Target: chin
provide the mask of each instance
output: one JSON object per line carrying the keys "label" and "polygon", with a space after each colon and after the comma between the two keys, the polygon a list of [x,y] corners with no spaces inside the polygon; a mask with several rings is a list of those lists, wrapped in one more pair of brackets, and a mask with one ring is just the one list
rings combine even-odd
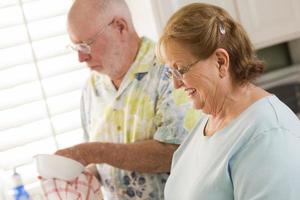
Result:
{"label": "chin", "polygon": [[93,70],[91,71],[95,71],[99,73],[103,73],[103,72],[102,68],[98,67],[94,67],[89,69]]}
{"label": "chin", "polygon": [[203,103],[200,102],[196,100],[193,100],[193,108],[199,110],[201,110],[203,107]]}
{"label": "chin", "polygon": [[199,95],[195,95],[195,96],[191,98],[191,100],[193,104],[193,108],[198,110],[202,109],[205,103],[200,97]]}

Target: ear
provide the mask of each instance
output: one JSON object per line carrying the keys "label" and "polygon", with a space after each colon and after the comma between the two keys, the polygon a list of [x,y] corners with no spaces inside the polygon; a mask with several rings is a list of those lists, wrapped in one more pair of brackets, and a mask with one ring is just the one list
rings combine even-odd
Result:
{"label": "ear", "polygon": [[129,28],[128,25],[127,21],[123,18],[117,17],[114,19],[113,26],[113,27],[117,29],[120,34],[123,34],[128,31]]}
{"label": "ear", "polygon": [[217,65],[219,70],[219,74],[220,78],[222,78],[229,74],[229,56],[228,52],[224,49],[222,48],[218,48],[217,50],[216,48],[215,54],[217,62]]}

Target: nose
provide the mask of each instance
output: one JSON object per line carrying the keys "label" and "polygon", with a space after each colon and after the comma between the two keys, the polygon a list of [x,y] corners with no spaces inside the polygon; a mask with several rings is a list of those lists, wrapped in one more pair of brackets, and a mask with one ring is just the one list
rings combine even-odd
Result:
{"label": "nose", "polygon": [[91,57],[91,55],[89,54],[83,53],[80,51],[78,51],[78,56],[79,62],[84,62],[88,61]]}
{"label": "nose", "polygon": [[177,89],[181,88],[184,84],[181,79],[176,79],[174,76],[173,80],[173,84],[175,89]]}

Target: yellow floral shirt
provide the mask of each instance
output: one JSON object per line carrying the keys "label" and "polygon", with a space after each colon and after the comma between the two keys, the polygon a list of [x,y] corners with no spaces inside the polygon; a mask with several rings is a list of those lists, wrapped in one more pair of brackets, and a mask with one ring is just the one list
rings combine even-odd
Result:
{"label": "yellow floral shirt", "polygon": [[[154,139],[162,142],[169,143],[180,144],[188,133],[187,129],[191,129],[198,119],[199,113],[191,108],[191,104],[189,104],[183,91],[174,91],[172,84],[165,74],[168,69],[164,66],[157,63],[155,56],[155,47],[153,42],[143,37],[137,57],[121,83],[120,87],[117,91],[108,76],[97,74],[96,72],[92,73],[83,92],[81,110],[83,128],[89,141],[95,141],[121,143],[130,143],[141,140]],[[110,199],[120,199],[124,200],[139,199],[163,199],[163,190],[168,174],[163,173],[159,174],[152,174],[133,172],[118,169],[106,164],[97,165],[102,180],[103,188],[103,193]]]}

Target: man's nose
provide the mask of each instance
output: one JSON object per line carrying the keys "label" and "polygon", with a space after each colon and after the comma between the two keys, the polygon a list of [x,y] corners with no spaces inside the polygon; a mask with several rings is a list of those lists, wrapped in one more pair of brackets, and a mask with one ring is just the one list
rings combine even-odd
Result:
{"label": "man's nose", "polygon": [[88,61],[91,57],[91,55],[89,54],[83,53],[80,51],[78,51],[78,56],[79,62],[84,62]]}
{"label": "man's nose", "polygon": [[175,89],[177,89],[181,88],[184,84],[181,79],[176,79],[178,78],[173,77],[173,84]]}

